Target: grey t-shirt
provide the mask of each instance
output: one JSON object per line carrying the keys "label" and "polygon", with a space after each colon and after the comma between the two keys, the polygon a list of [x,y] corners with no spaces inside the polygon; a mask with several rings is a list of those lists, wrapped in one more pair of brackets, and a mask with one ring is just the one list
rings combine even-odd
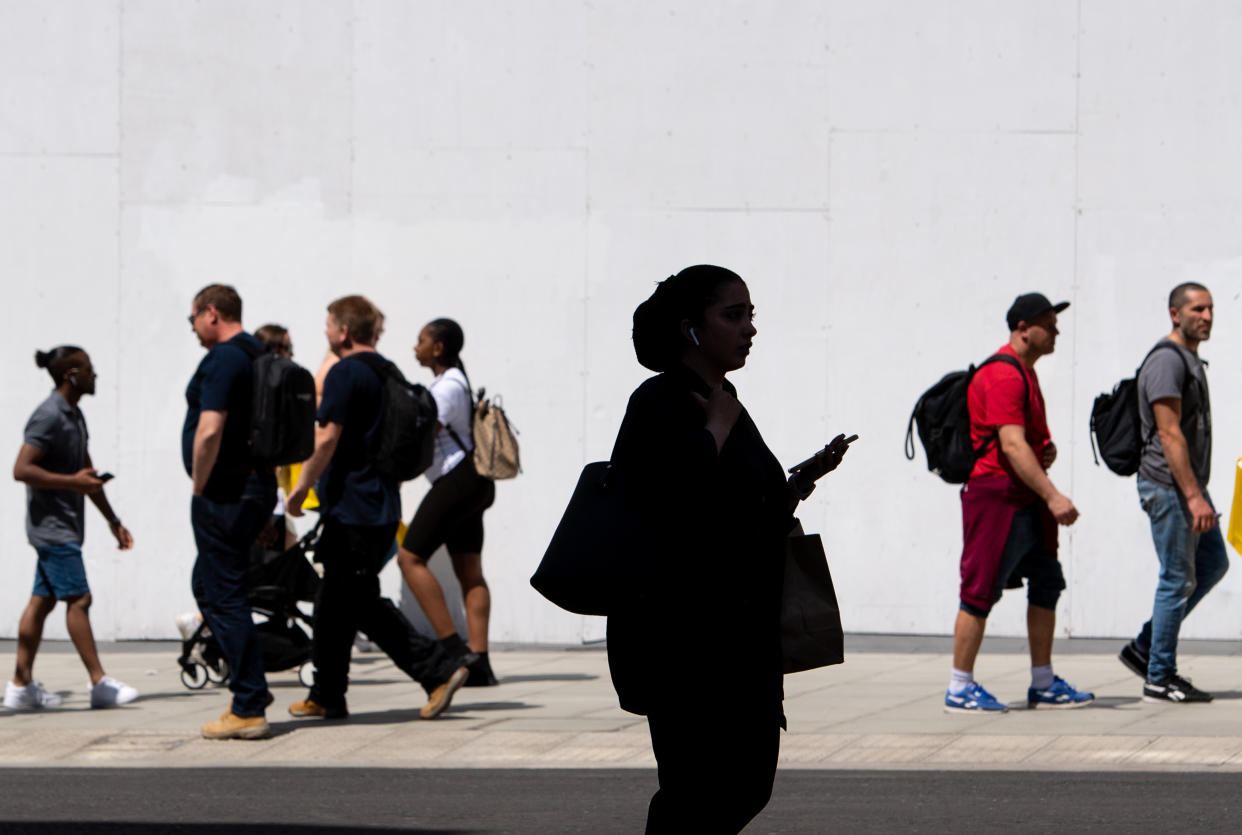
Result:
{"label": "grey t-shirt", "polygon": [[[53,474],[74,474],[85,466],[88,434],[84,418],[79,409],[69,404],[58,392],[54,392],[34,410],[24,430],[24,443],[43,451],[37,465]],[[84,496],[73,491],[41,489],[27,485],[28,510],[27,531],[29,543],[35,547],[71,543],[82,544],[84,532]]]}
{"label": "grey t-shirt", "polygon": [[[1139,469],[1140,476],[1167,487],[1176,486],[1164,455],[1160,438],[1156,430],[1151,404],[1160,399],[1177,398],[1182,400],[1181,429],[1187,441],[1191,467],[1201,487],[1206,488],[1209,479],[1212,447],[1210,401],[1204,365],[1197,354],[1167,339],[1160,341],[1173,347],[1154,351],[1145,362],[1138,377],[1138,402],[1143,438],[1152,438],[1144,447]],[[1187,381],[1187,369],[1193,378]]]}

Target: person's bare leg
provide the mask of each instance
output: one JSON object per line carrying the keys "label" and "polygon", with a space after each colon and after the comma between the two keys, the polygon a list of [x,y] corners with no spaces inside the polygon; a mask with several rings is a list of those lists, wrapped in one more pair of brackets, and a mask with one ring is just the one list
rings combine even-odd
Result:
{"label": "person's bare leg", "polygon": [[491,602],[489,589],[482,572],[480,552],[455,554],[451,555],[454,571],[462,589],[468,634],[468,644],[472,652],[480,653],[488,651],[488,629]]}
{"label": "person's bare leg", "polygon": [[1055,610],[1028,604],[1027,617],[1028,638],[1032,667],[1051,665],[1052,661],[1051,654],[1055,628],[1056,618]]}
{"label": "person's bare leg", "polygon": [[975,662],[983,640],[986,624],[986,618],[980,617],[959,609],[955,623],[953,665],[956,669],[973,673]]}
{"label": "person's bare leg", "polygon": [[75,597],[66,599],[67,608],[66,615],[66,627],[70,637],[83,663],[88,671],[92,685],[98,682],[105,674],[98,657],[97,649],[89,619],[89,609],[92,596],[88,593]]}
{"label": "person's bare leg", "polygon": [[57,604],[55,599],[32,595],[20,619],[15,669],[13,683],[24,687],[32,681],[33,664],[40,644],[45,620]]}
{"label": "person's bare leg", "polygon": [[403,548],[399,548],[397,556],[398,565],[406,582],[435,632],[438,638],[443,639],[456,634],[456,629],[449,612],[442,588],[423,558]]}

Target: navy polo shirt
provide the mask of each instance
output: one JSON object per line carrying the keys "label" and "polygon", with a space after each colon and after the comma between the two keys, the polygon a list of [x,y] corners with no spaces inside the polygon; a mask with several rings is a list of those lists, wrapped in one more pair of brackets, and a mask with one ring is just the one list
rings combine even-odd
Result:
{"label": "navy polo shirt", "polygon": [[315,488],[328,517],[342,524],[362,526],[377,526],[395,523],[400,519],[401,509],[398,487],[381,479],[372,467],[371,454],[381,411],[383,387],[379,376],[355,354],[344,358],[330,369],[324,381],[322,398],[317,414],[319,425],[334,423],[342,425],[342,432],[333,456]]}
{"label": "navy polo shirt", "polygon": [[192,474],[193,442],[201,411],[223,411],[227,413],[219,454],[204,491],[206,497],[219,502],[235,502],[241,499],[247,478],[253,469],[249,452],[249,432],[252,407],[252,358],[241,345],[248,345],[258,354],[264,351],[262,344],[250,334],[244,332],[209,349],[196,370],[186,390],[187,411],[182,433],[183,462],[187,475]]}

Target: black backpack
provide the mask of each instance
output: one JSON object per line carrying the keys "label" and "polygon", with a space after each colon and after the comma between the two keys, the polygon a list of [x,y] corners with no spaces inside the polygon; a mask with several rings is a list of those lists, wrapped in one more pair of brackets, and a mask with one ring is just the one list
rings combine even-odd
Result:
{"label": "black backpack", "polygon": [[373,351],[356,354],[380,379],[383,386],[379,420],[374,432],[371,457],[374,468],[381,479],[393,483],[411,480],[425,471],[433,462],[438,411],[433,396],[423,385],[408,382],[394,364]]}
{"label": "black backpack", "polygon": [[976,450],[972,443],[967,398],[968,387],[978,369],[993,362],[1004,362],[1018,370],[1024,383],[1024,400],[1029,409],[1030,391],[1025,372],[1017,359],[1007,354],[994,354],[977,366],[971,365],[967,370],[951,372],[922,394],[916,403],[909,420],[904,451],[908,460],[915,460],[915,449],[913,439],[915,426],[927,456],[928,469],[950,484],[961,484],[967,481],[977,459],[986,453],[997,440],[997,432]]}
{"label": "black backpack", "polygon": [[[1170,341],[1160,341],[1149,351],[1132,378],[1126,378],[1117,383],[1111,391],[1096,396],[1091,412],[1089,429],[1094,462],[1098,466],[1102,460],[1110,470],[1118,475],[1129,476],[1137,472],[1144,448],[1154,434],[1154,430],[1147,438],[1143,438],[1138,403],[1138,377],[1147,360],[1159,349],[1176,347]],[[1176,351],[1186,369],[1186,382],[1193,378],[1182,351]]]}
{"label": "black backpack", "polygon": [[237,345],[252,359],[252,400],[249,439],[250,457],[255,464],[261,466],[277,466],[299,463],[308,459],[313,452],[316,405],[314,378],[310,372],[283,355],[268,351],[256,353],[252,346],[238,341]]}

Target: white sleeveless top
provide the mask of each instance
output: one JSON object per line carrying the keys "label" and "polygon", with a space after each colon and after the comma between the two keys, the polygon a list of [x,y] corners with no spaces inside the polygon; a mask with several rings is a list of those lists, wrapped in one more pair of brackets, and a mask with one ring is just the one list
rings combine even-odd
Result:
{"label": "white sleeveless top", "polygon": [[[437,406],[439,422],[446,427],[451,427],[468,451],[473,449],[472,424],[473,411],[467,379],[459,368],[450,368],[434,379],[429,388]],[[434,482],[457,466],[464,458],[466,453],[445,428],[436,434],[435,455],[432,463],[425,473],[430,482]]]}

